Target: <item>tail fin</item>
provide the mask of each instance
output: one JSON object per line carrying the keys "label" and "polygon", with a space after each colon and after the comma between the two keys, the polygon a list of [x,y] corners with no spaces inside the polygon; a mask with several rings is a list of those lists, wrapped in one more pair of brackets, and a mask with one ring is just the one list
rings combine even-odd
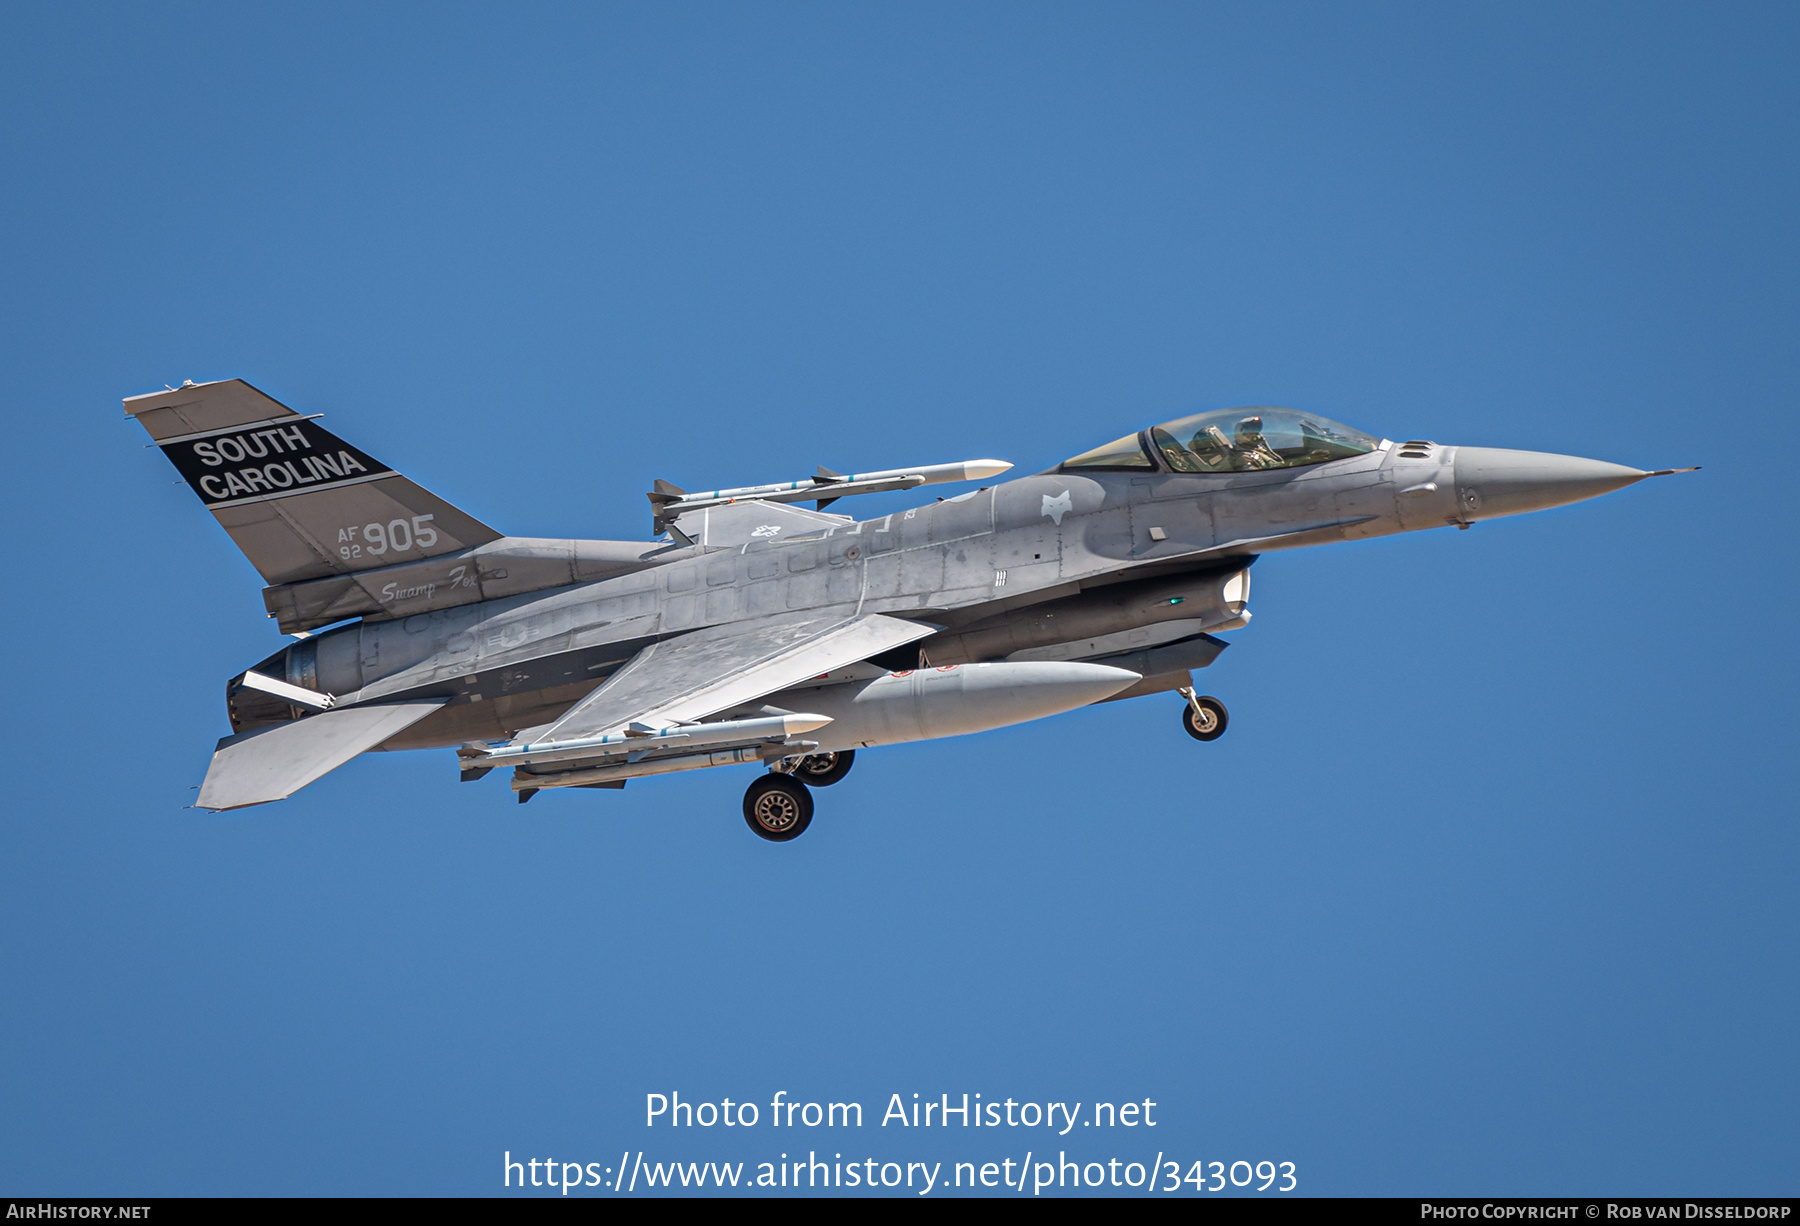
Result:
{"label": "tail fin", "polygon": [[502,535],[320,427],[312,416],[300,415],[241,380],[226,380],[125,399],[124,410],[140,422],[270,586],[345,574],[451,553],[498,539]]}

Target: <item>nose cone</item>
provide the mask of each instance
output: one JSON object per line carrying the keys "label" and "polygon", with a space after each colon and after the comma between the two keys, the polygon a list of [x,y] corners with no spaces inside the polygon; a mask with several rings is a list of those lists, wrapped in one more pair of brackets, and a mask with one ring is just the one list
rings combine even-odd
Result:
{"label": "nose cone", "polygon": [[1649,472],[1602,461],[1550,453],[1460,446],[1456,452],[1454,467],[1460,515],[1466,520],[1485,519],[1546,509],[1600,496],[1645,478]]}

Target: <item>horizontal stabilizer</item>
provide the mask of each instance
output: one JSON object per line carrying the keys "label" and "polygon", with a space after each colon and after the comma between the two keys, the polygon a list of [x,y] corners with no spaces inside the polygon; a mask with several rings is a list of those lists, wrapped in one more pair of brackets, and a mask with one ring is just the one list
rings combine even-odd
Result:
{"label": "horizontal stabilizer", "polygon": [[217,811],[234,809],[283,799],[365,751],[376,746],[445,705],[445,699],[387,705],[346,707],[220,740],[200,792],[198,807]]}

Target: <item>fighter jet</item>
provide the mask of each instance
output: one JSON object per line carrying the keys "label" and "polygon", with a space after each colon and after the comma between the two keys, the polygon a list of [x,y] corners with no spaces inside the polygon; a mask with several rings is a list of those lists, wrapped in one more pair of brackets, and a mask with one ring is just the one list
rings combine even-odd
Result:
{"label": "fighter jet", "polygon": [[800,836],[814,816],[811,790],[842,781],[860,750],[999,728],[1097,703],[1173,692],[1185,731],[1203,743],[1226,731],[1225,704],[1196,690],[1192,673],[1211,664],[1249,619],[1250,567],[1264,553],[1492,519],[1572,503],[1668,473],[1555,454],[1389,440],[1292,408],[1235,408],[1204,412],[1135,431],[1043,471],[866,521],[824,510],[845,496],[996,477],[1013,466],[990,459],[846,475],[823,468],[798,481],[694,493],[659,479],[649,493],[655,541],[507,537],[240,379],[129,397],[124,403],[263,577],[267,613],[294,641],[226,682],[230,735],[217,743],[197,805],[223,811],[283,799],[364,751],[453,748],[463,782],[506,768],[519,803],[548,788],[622,788],[629,779],[741,763],[763,768],[742,799],[749,829],[777,843]]}

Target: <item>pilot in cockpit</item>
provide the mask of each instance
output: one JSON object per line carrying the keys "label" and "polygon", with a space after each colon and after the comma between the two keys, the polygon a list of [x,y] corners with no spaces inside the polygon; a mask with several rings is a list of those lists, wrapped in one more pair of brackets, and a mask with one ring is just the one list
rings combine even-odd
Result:
{"label": "pilot in cockpit", "polygon": [[1191,441],[1188,449],[1203,471],[1252,471],[1283,467],[1285,462],[1269,443],[1263,432],[1263,418],[1259,415],[1250,415],[1239,420],[1230,439],[1218,425],[1209,423],[1197,432]]}
{"label": "pilot in cockpit", "polygon": [[1235,428],[1232,449],[1239,468],[1257,470],[1283,467],[1285,462],[1270,444],[1263,433],[1263,421],[1260,415],[1251,415],[1240,420]]}
{"label": "pilot in cockpit", "polygon": [[[1381,440],[1347,426],[1280,408],[1245,408],[1210,411],[1154,426],[1149,432],[1150,440],[1172,472],[1180,473],[1217,473],[1258,471],[1301,467],[1368,454],[1376,450]],[[1150,462],[1136,446],[1136,438],[1127,438],[1066,462],[1065,468],[1124,467],[1120,455],[1140,456],[1146,468]],[[1269,437],[1269,430],[1287,445],[1278,451]]]}

